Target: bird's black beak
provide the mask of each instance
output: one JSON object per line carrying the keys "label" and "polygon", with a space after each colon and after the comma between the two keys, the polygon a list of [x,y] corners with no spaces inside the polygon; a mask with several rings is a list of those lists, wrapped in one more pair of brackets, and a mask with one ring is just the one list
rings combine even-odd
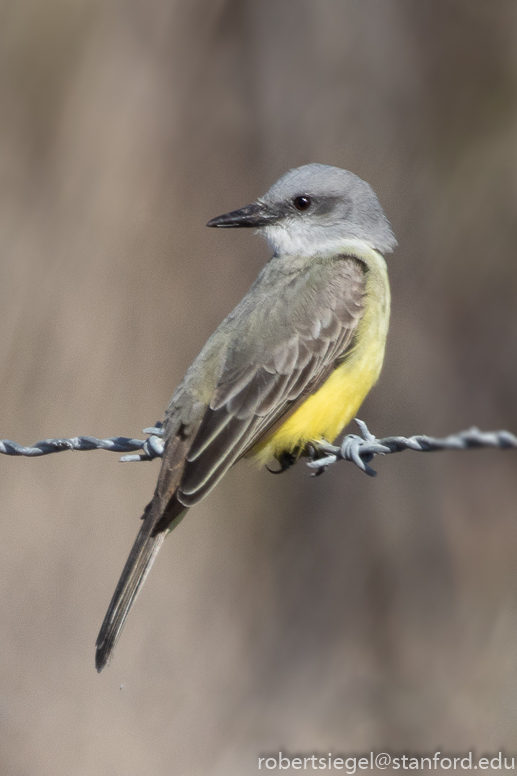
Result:
{"label": "bird's black beak", "polygon": [[226,228],[237,227],[246,227],[257,228],[269,225],[278,220],[279,215],[263,203],[253,203],[242,208],[219,216],[212,219],[205,225],[209,227],[222,227]]}

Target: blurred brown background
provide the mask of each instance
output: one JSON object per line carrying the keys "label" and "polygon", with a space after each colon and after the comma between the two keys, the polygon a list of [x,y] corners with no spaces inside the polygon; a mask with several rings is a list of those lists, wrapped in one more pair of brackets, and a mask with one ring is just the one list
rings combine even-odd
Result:
{"label": "blurred brown background", "polygon": [[[392,323],[384,375],[360,413],[377,434],[443,434],[471,426],[517,429],[517,131],[517,8],[511,0],[117,0],[5,0],[0,5],[0,436],[27,444],[46,437],[82,434],[135,436],[161,416],[175,386],[213,328],[243,295],[267,257],[267,247],[249,233],[206,230],[207,219],[251,201],[289,168],[315,160],[351,169],[373,185],[401,243],[389,262],[393,294]],[[315,481],[302,464],[278,479],[240,463],[169,539],[130,618],[112,665],[99,677],[93,667],[94,639],[157,477],[158,464],[118,464],[116,455],[100,452],[0,461],[0,772],[9,776],[253,775],[259,754],[382,751],[517,751],[517,456],[485,450],[477,453],[396,456],[378,461],[375,481],[344,463]]]}

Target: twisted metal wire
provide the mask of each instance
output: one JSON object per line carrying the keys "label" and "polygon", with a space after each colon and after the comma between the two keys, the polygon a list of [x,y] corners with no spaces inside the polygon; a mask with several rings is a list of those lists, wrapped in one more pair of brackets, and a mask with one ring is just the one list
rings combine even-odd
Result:
{"label": "twisted metal wire", "polygon": [[122,437],[117,437],[102,439],[90,436],[80,436],[72,438],[66,438],[48,439],[37,442],[31,446],[23,446],[11,440],[0,440],[0,454],[15,456],[22,456],[35,457],[68,450],[80,451],[98,449],[102,449],[114,452],[128,452],[138,450],[143,450],[142,454],[121,456],[121,461],[137,461],[150,460],[163,455],[164,443],[162,439],[163,433],[160,422],[156,426],[144,429],[143,433],[151,435],[145,440]]}
{"label": "twisted metal wire", "polygon": [[313,471],[314,476],[320,475],[331,465],[340,460],[351,461],[364,472],[370,476],[376,476],[376,472],[368,465],[376,455],[384,455],[409,450],[421,452],[432,452],[442,450],[461,450],[481,448],[517,449],[517,436],[508,431],[483,432],[475,427],[468,430],[449,435],[444,438],[435,438],[424,435],[415,435],[410,437],[394,436],[378,439],[370,432],[363,421],[355,419],[362,435],[348,434],[339,447],[325,443],[314,443],[310,452],[311,461],[307,464]]}
{"label": "twisted metal wire", "polygon": [[[362,436],[349,433],[338,447],[325,442],[314,442],[309,445],[309,455],[311,459],[306,465],[313,470],[313,475],[317,476],[326,471],[329,466],[341,460],[351,462],[371,477],[377,474],[369,465],[375,456],[410,450],[422,452],[431,452],[441,450],[463,450],[477,448],[517,449],[517,437],[508,431],[482,432],[476,428],[450,435],[444,438],[435,438],[424,435],[417,435],[409,437],[395,436],[378,439],[370,432],[363,421],[356,419]],[[123,455],[121,461],[148,461],[162,456],[164,448],[163,430],[160,422],[154,426],[144,429],[143,433],[147,434],[148,438],[144,440],[122,437],[100,439],[90,436],[81,436],[70,438],[47,439],[37,442],[31,446],[23,446],[11,440],[0,440],[0,454],[33,457],[69,450],[81,451],[85,450],[102,449],[114,452],[130,453],[141,449],[143,453]]]}

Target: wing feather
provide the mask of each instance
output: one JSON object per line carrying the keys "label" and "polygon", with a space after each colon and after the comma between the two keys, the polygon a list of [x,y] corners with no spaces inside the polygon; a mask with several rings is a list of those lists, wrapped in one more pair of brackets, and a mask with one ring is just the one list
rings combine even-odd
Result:
{"label": "wing feather", "polygon": [[[194,465],[187,465],[180,486],[180,494],[189,496],[194,494],[214,476],[232,451],[238,447],[240,441],[254,420],[253,415],[243,420],[233,417],[230,420],[202,454],[197,458]],[[219,412],[227,412],[223,407]]]}
{"label": "wing feather", "polygon": [[266,267],[254,294],[248,294],[221,326],[226,337],[211,338],[176,391],[164,418],[167,437],[161,470],[153,499],[145,512],[143,523],[114,594],[97,640],[97,667],[100,671],[110,658],[129,611],[148,573],[165,536],[182,518],[188,508],[202,499],[235,462],[275,428],[321,385],[350,348],[363,308],[365,265],[357,259],[344,256],[318,262],[302,272],[276,267],[269,275]]}
{"label": "wing feather", "polygon": [[[291,310],[286,302],[281,309],[272,309],[267,320],[260,319],[262,340],[247,338],[245,330],[240,331],[231,343],[210,404],[207,408],[188,454],[177,497],[184,506],[191,506],[201,500],[214,486],[235,461],[249,450],[320,387],[349,349],[363,310],[365,268],[362,262],[352,257],[343,257],[337,270],[333,269],[332,281],[308,289],[305,297],[299,292],[292,298],[299,304]],[[251,361],[244,348],[253,339],[255,360]]]}

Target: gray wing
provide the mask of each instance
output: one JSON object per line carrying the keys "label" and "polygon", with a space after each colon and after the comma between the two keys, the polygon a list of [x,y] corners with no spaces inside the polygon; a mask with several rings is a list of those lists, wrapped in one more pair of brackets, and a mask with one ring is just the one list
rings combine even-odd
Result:
{"label": "gray wing", "polygon": [[[216,484],[232,464],[318,388],[350,348],[363,308],[365,265],[350,257],[340,257],[306,272],[284,273],[278,268],[263,272],[248,294],[209,342],[187,374],[187,380],[173,399],[166,418],[171,432],[167,440],[161,470],[153,500],[145,510],[143,523],[112,599],[97,640],[96,666],[100,671],[109,660],[130,610],[166,535],[182,518],[187,508],[201,500]],[[201,395],[207,388],[210,393],[210,401]]]}
{"label": "gray wing", "polygon": [[185,465],[176,498],[186,507],[190,507],[206,496],[228,469],[277,423],[310,395],[318,389],[349,349],[362,314],[366,266],[353,257],[342,257],[330,266],[303,278],[297,278],[282,286],[274,296],[275,302],[268,305],[265,299],[240,320],[227,352],[217,385],[187,454]]}

